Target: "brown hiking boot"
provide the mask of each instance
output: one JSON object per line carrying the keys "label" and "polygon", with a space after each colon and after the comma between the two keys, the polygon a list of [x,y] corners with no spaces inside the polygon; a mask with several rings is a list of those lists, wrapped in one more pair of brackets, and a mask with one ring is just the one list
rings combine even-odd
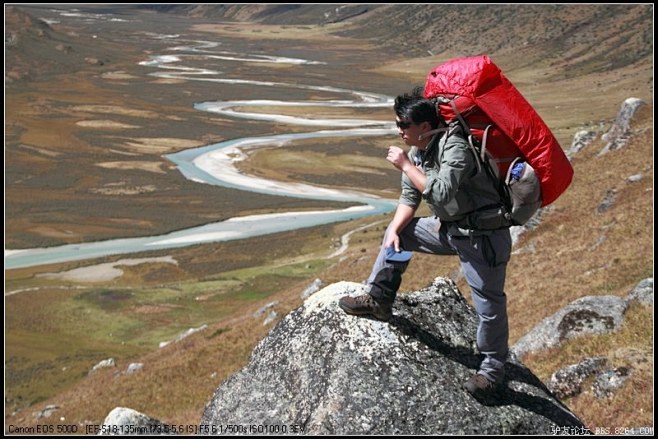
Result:
{"label": "brown hiking boot", "polygon": [[344,296],[339,301],[339,305],[347,314],[356,315],[372,315],[377,319],[383,321],[388,321],[392,316],[392,305],[378,302],[369,294],[366,294],[354,297],[350,296]]}
{"label": "brown hiking boot", "polygon": [[499,383],[492,382],[482,374],[476,374],[472,376],[465,382],[463,387],[472,395],[475,397],[486,397],[491,396],[497,393],[500,389]]}

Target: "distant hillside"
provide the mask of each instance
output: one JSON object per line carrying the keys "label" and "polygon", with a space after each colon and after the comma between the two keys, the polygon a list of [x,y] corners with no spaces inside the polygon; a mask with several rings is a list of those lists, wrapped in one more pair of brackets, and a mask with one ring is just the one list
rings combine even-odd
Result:
{"label": "distant hillside", "polygon": [[[428,4],[348,4],[338,5],[308,4],[201,4],[89,5],[85,9],[123,11],[139,9],[221,21],[253,22],[262,24],[324,26],[341,23],[333,32],[337,35],[367,40],[380,47],[384,63],[387,55],[408,58],[432,55],[438,59],[485,54],[495,55],[498,61],[508,56],[514,63],[504,67],[554,66],[554,78],[571,77],[623,68],[638,63],[653,63],[653,4],[592,4],[528,5],[482,4],[450,5]],[[100,62],[114,58],[113,53],[94,53],[94,45],[83,47],[72,45],[70,35],[54,32],[46,22],[33,18],[10,5],[5,12],[6,59],[16,72],[6,72],[6,77],[26,75],[26,62],[40,61],[39,68],[45,71],[51,68],[60,70],[70,64],[60,61],[75,60],[73,64],[89,63],[89,56]],[[87,52],[86,58],[77,51]],[[20,52],[20,60],[14,60]],[[25,44],[29,39],[33,44]]]}
{"label": "distant hillside", "polygon": [[75,32],[56,31],[47,22],[32,15],[17,7],[9,6],[5,8],[5,84],[17,81],[34,80],[39,79],[46,75],[54,76],[59,74],[77,71],[84,67],[108,64],[119,57],[122,47],[114,47],[107,43],[101,45],[93,39],[84,39],[78,38]]}
{"label": "distant hillside", "polygon": [[343,21],[368,12],[388,7],[386,5],[350,4],[337,5],[325,4],[230,4],[216,5],[212,4],[192,5],[170,5],[154,4],[138,6],[144,9],[181,14],[197,17],[210,18],[231,21],[256,22],[266,24],[291,25],[321,25]]}
{"label": "distant hillside", "polygon": [[[62,56],[61,52],[67,51],[69,46],[64,43],[58,43],[54,41],[54,32],[48,24],[14,7],[6,7],[5,12],[5,78],[9,80],[28,79],[30,70],[40,63],[46,68],[55,63],[55,58]],[[53,56],[46,58],[36,54],[42,52],[45,47]],[[59,52],[54,48],[59,47]]]}
{"label": "distant hillside", "polygon": [[573,75],[596,72],[624,67],[642,60],[651,59],[653,52],[653,4],[624,5],[620,4],[556,5],[453,4],[449,5],[429,4],[394,5],[244,4],[240,5],[147,5],[141,7],[192,16],[234,21],[246,21],[284,25],[324,25],[337,22],[353,24],[336,34],[367,39],[380,44],[387,52],[409,56],[443,55],[447,57],[476,55],[485,53],[514,54],[516,59],[524,64],[551,63],[568,66]]}

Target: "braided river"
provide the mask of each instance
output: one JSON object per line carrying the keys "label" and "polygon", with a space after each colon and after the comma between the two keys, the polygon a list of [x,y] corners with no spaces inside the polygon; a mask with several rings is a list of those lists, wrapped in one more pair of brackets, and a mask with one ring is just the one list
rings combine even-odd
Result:
{"label": "braided river", "polygon": [[[260,148],[284,147],[296,141],[315,138],[385,136],[395,136],[397,132],[394,123],[375,120],[353,119],[326,119],[263,113],[263,109],[269,107],[297,107],[392,108],[392,98],[388,96],[334,87],[250,80],[222,77],[221,72],[185,65],[185,57],[204,57],[254,63],[295,64],[302,68],[306,64],[318,63],[311,60],[260,55],[247,55],[218,50],[218,43],[206,41],[195,41],[187,44],[170,48],[176,55],[153,55],[141,63],[149,76],[190,81],[207,81],[228,84],[249,84],[253,86],[308,90],[336,94],[344,99],[314,101],[310,100],[289,101],[277,100],[242,100],[203,102],[195,104],[196,110],[234,119],[246,119],[309,127],[315,131],[256,137],[243,137],[171,154],[166,156],[185,177],[200,184],[207,184],[280,196],[348,202],[354,206],[339,210],[297,211],[236,217],[221,221],[157,236],[116,239],[43,248],[5,250],[5,269],[10,269],[102,257],[112,255],[180,247],[203,243],[243,239],[280,232],[351,220],[389,212],[395,208],[396,200],[379,198],[367,193],[332,189],[302,182],[290,182],[274,181],[243,173],[236,168],[235,162],[249,158],[247,153]],[[261,112],[244,111],[250,107],[257,107]],[[177,36],[161,36],[175,42]]]}

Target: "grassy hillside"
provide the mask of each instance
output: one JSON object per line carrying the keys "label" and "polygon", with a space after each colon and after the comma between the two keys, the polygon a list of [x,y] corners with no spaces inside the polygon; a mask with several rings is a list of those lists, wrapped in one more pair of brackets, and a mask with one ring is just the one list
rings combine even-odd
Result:
{"label": "grassy hillside", "polygon": [[[547,316],[584,295],[626,295],[635,284],[653,273],[653,125],[653,5],[494,6],[490,5],[382,5],[327,20],[325,5],[276,10],[257,5],[227,8],[179,6],[166,14],[123,6],[111,10],[119,17],[135,20],[128,35],[113,23],[76,25],[38,21],[47,11],[29,6],[6,11],[5,248],[31,247],[161,233],[243,214],[326,207],[327,203],[226,191],[188,181],[161,156],[165,153],[241,136],[287,132],[287,127],[207,117],[192,109],[193,103],[217,96],[216,87],[143,78],[144,70],[136,64],[164,47],[147,42],[146,33],[189,33],[195,38],[240,41],[249,52],[255,44],[273,52],[298,55],[316,51],[308,41],[333,41],[321,55],[331,62],[309,73],[281,67],[267,70],[268,79],[312,82],[392,94],[424,81],[429,68],[454,55],[488,53],[543,116],[565,149],[580,129],[606,132],[625,98],[633,96],[646,101],[632,122],[633,134],[625,148],[598,156],[605,143],[599,138],[573,158],[575,177],[572,186],[546,213],[539,227],[523,235],[509,268],[508,290],[512,343]],[[246,363],[253,348],[279,318],[302,303],[301,294],[317,277],[325,284],[344,280],[361,281],[367,277],[389,215],[246,240],[5,271],[5,426],[72,425],[99,424],[114,406],[129,407],[172,424],[195,424],[217,386]],[[523,359],[540,378],[547,379],[557,369],[591,356],[606,356],[613,365],[634,368],[630,380],[612,400],[597,400],[589,391],[564,402],[592,428],[653,426],[653,309],[633,305],[626,314],[624,328],[617,334],[580,339]],[[253,155],[243,168],[283,180],[300,177],[328,185],[364,185],[379,193],[395,195],[400,176],[378,158],[392,140],[341,139],[332,144],[300,143],[285,150]],[[457,259],[418,255],[404,278],[401,293],[426,286],[436,276],[457,276]],[[111,280],[90,282],[45,276],[103,263],[116,263],[124,272]],[[177,260],[130,265],[122,259],[170,256]],[[342,236],[354,230],[346,253],[330,259]],[[207,328],[161,349],[157,346],[203,324]],[[612,192],[616,198],[611,208],[599,214],[596,207]],[[92,366],[112,356],[117,366],[90,372]],[[234,73],[259,78],[264,71],[247,66]],[[51,404],[58,408],[52,416],[39,418],[34,415]],[[241,88],[224,91],[223,100],[241,97]],[[137,374],[125,373],[133,361],[145,365]],[[364,117],[359,111],[346,111],[343,117]],[[89,6],[91,12],[105,12],[108,6]],[[274,322],[265,321],[270,310],[278,313]],[[628,182],[628,176],[642,174],[640,181]],[[436,23],[455,23],[449,30]],[[469,297],[463,280],[457,285]],[[231,26],[217,24],[230,18]]]}

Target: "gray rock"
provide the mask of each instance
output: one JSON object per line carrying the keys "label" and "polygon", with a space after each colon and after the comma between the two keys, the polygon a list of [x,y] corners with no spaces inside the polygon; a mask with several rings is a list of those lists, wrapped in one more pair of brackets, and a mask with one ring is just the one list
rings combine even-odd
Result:
{"label": "gray rock", "polygon": [[627,296],[629,301],[638,301],[643,304],[647,306],[653,306],[654,303],[653,298],[654,289],[653,284],[653,278],[647,278],[638,283],[631,292]]}
{"label": "gray rock", "polygon": [[536,252],[536,246],[533,242],[523,247],[517,249],[512,252],[513,255],[516,255],[531,254]]}
{"label": "gray rock", "polygon": [[319,291],[322,285],[322,280],[318,278],[316,278],[301,294],[301,298],[304,299],[308,298],[311,295]]}
{"label": "gray rock", "polygon": [[437,278],[430,287],[417,292],[399,295],[394,307],[394,317],[388,322],[347,315],[336,305],[341,296],[364,294],[365,285],[348,282],[333,284],[313,295],[299,308],[283,318],[255,348],[249,363],[220,386],[206,406],[199,427],[223,433],[316,434],[346,435],[359,434],[479,434],[550,434],[563,427],[584,429],[582,422],[566,407],[553,397],[537,377],[520,362],[509,361],[506,366],[507,381],[503,390],[495,399],[475,400],[461,386],[477,369],[480,359],[475,347],[477,316],[450,280]]}
{"label": "gray rock", "polygon": [[632,370],[631,368],[623,367],[607,370],[597,376],[592,386],[592,391],[595,397],[600,399],[611,398],[623,385],[630,375]]}
{"label": "gray rock", "polygon": [[569,149],[566,153],[570,159],[578,152],[586,147],[597,137],[597,133],[595,131],[587,130],[581,130],[576,133]]}
{"label": "gray rock", "polygon": [[109,358],[101,361],[94,366],[93,367],[90,372],[91,373],[95,372],[100,369],[110,367],[114,367],[116,366],[115,361],[113,358]]}
{"label": "gray rock", "polygon": [[582,392],[582,385],[585,380],[599,371],[607,362],[606,357],[592,357],[586,359],[579,363],[570,365],[555,372],[552,376],[547,384],[548,389],[552,391],[557,398],[565,398],[577,395]]}
{"label": "gray rock", "polygon": [[264,326],[267,325],[272,322],[277,318],[278,315],[274,310],[270,311],[264,320],[263,323]]}
{"label": "gray rock", "polygon": [[542,218],[545,212],[549,212],[552,206],[548,206],[543,208],[538,209],[536,213],[523,225],[519,226],[514,226],[510,227],[510,232],[513,246],[516,245],[519,240],[521,235],[527,231],[533,230],[541,224]]}
{"label": "gray rock", "polygon": [[598,155],[602,155],[610,151],[621,148],[626,144],[631,133],[630,124],[635,113],[640,106],[645,105],[645,102],[640,99],[631,97],[625,100],[622,104],[619,112],[612,126],[608,132],[602,135],[602,140],[608,142]]}
{"label": "gray rock", "polygon": [[540,322],[534,329],[520,339],[511,349],[520,359],[528,352],[535,352],[559,345],[562,341],[584,335],[594,335],[610,333],[618,330],[623,320],[623,315],[628,306],[627,301],[617,296],[586,296],[575,301],[556,313]]}
{"label": "gray rock", "polygon": [[60,407],[55,405],[49,405],[44,408],[44,410],[36,412],[33,413],[34,417],[38,419],[50,417],[54,412],[58,411]]}
{"label": "gray rock", "polygon": [[597,214],[602,214],[613,206],[616,198],[616,193],[617,193],[616,189],[611,189],[606,192],[606,195],[601,203],[597,207],[597,211],[596,209]]}
{"label": "gray rock", "polygon": [[128,367],[126,371],[127,374],[131,374],[136,372],[142,369],[143,367],[143,363],[131,363]]}
{"label": "gray rock", "polygon": [[206,330],[208,326],[209,325],[205,324],[201,326],[196,328],[190,328],[186,331],[183,333],[177,336],[175,340],[171,341],[172,340],[168,341],[160,342],[159,344],[159,348],[163,348],[173,342],[179,342],[188,337],[200,331]]}
{"label": "gray rock", "polygon": [[253,318],[259,318],[266,314],[269,311],[280,302],[276,301],[273,301],[273,302],[268,303],[254,312],[253,316],[255,317]]}
{"label": "gray rock", "polygon": [[99,435],[149,435],[178,434],[174,426],[165,424],[158,420],[145,415],[132,409],[121,407],[117,407],[108,414],[100,427]]}

